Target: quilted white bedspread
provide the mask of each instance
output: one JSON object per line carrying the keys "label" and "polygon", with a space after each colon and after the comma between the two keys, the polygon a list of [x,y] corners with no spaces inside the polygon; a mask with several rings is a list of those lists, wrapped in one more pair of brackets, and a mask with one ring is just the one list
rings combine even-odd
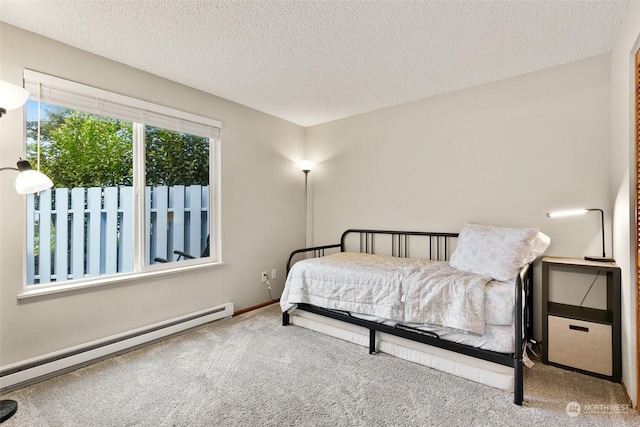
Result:
{"label": "quilted white bedspread", "polygon": [[441,326],[478,334],[485,333],[485,287],[491,278],[456,270],[444,262],[347,252],[343,252],[323,257],[304,260],[295,264],[289,273],[281,301],[283,312],[302,302],[326,308],[376,316],[403,323],[421,323]]}

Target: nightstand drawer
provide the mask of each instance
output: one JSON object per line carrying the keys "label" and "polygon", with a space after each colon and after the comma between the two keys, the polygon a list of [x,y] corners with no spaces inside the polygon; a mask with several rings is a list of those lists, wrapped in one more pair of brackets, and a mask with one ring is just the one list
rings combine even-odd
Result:
{"label": "nightstand drawer", "polygon": [[613,375],[612,332],[611,325],[572,319],[550,315],[548,315],[548,361],[554,363],[608,376]]}

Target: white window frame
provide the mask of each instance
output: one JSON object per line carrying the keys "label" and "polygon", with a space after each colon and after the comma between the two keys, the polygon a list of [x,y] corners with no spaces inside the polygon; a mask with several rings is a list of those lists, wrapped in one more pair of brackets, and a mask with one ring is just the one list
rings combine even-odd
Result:
{"label": "white window frame", "polygon": [[133,271],[36,285],[26,285],[26,258],[24,265],[24,274],[23,291],[18,295],[19,299],[77,289],[127,281],[152,276],[161,275],[214,266],[222,264],[221,229],[221,189],[220,133],[223,124],[219,121],[74,82],[31,70],[24,69],[24,85],[30,94],[30,99],[45,103],[103,116],[129,121],[133,123],[133,132],[139,132],[138,141],[144,141],[144,125],[210,138],[209,161],[209,180],[210,204],[209,208],[210,257],[160,264],[146,264],[145,231],[145,148],[144,144],[134,144],[133,151],[134,222],[135,226],[134,251],[134,264]]}

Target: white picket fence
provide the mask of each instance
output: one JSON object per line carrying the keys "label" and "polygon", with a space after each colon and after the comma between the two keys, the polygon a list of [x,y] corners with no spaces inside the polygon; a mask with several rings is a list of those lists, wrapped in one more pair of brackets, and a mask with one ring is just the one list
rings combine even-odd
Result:
{"label": "white picket fence", "polygon": [[[134,234],[133,187],[92,187],[88,188],[58,188],[27,196],[27,285],[38,284],[132,271],[134,258]],[[199,257],[206,243],[209,232],[209,186],[171,186],[146,187],[145,197],[146,251],[148,264],[153,264],[155,258],[159,257],[173,261],[178,257],[173,254],[174,248]]]}

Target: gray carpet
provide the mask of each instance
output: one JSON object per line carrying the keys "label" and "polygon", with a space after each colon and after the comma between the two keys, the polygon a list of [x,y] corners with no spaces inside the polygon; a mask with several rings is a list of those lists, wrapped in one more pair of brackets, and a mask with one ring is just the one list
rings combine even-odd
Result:
{"label": "gray carpet", "polygon": [[[19,401],[18,413],[2,427],[23,426],[340,426],[443,426],[502,425],[506,426],[599,425],[615,426],[640,425],[640,417],[627,407],[620,385],[540,364],[525,370],[525,403],[521,408],[513,404],[511,394],[382,354],[368,355],[366,348],[294,326],[282,327],[277,304],[227,320],[220,321],[155,345],[107,360],[3,396]],[[567,416],[566,406],[571,400],[580,404],[580,414]]]}

